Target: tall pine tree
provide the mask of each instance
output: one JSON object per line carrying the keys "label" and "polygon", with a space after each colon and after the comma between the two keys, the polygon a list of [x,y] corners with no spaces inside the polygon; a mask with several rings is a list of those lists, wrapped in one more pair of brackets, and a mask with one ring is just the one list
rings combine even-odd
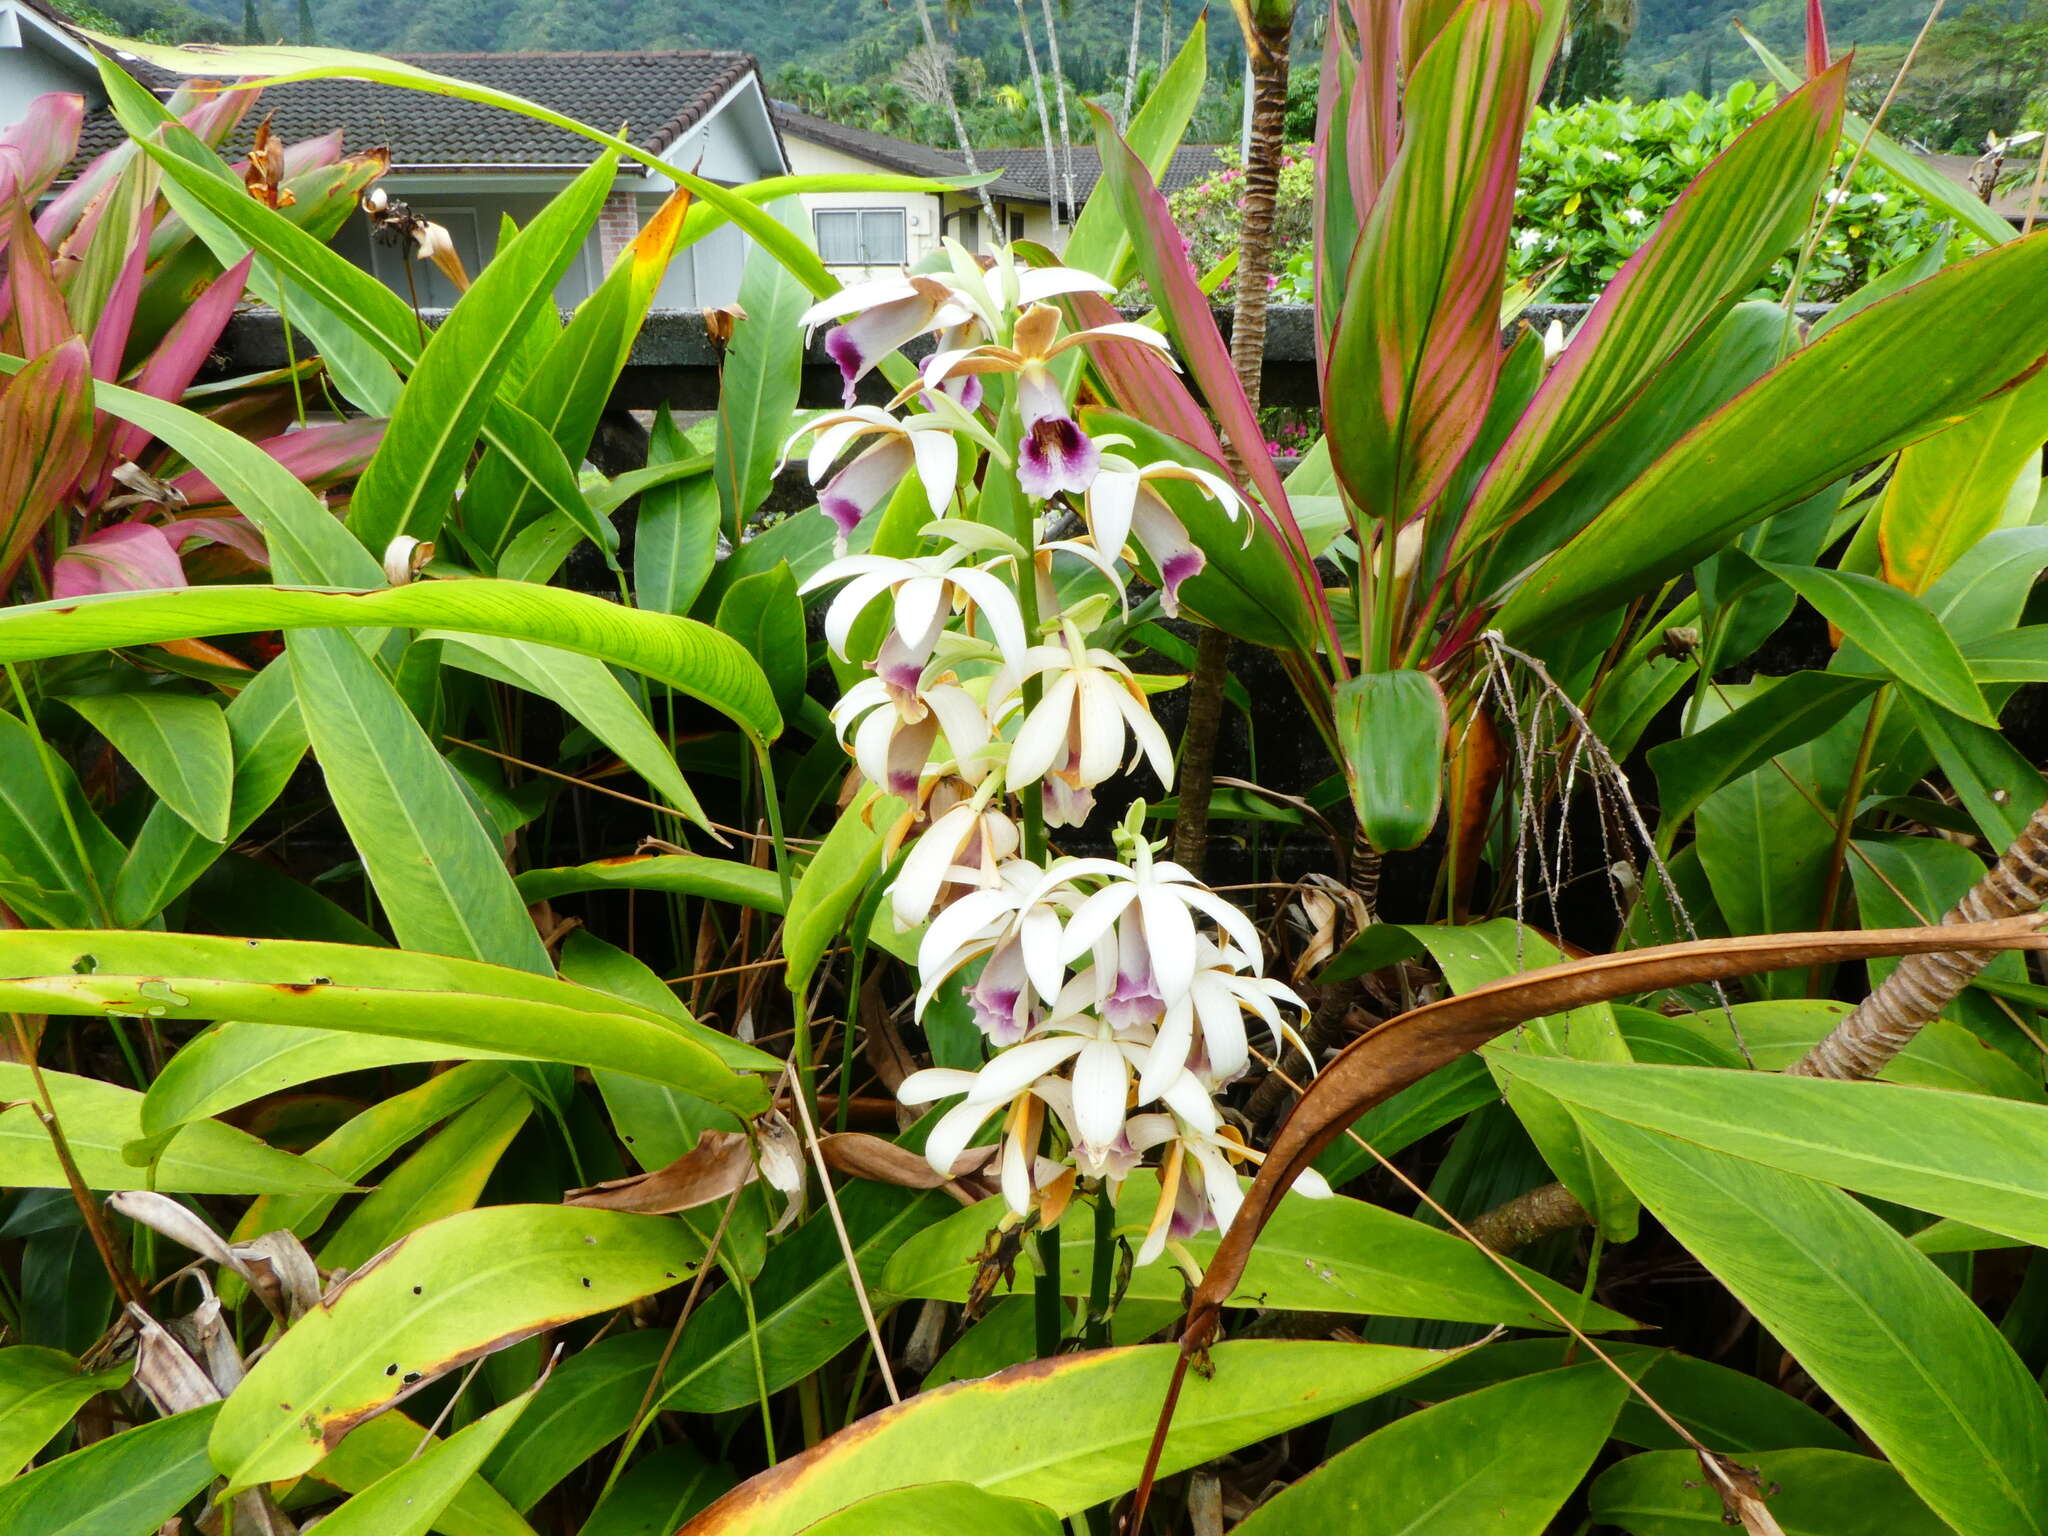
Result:
{"label": "tall pine tree", "polygon": [[244,0],[243,11],[243,42],[247,45],[261,45],[266,41],[262,20],[257,0]]}
{"label": "tall pine tree", "polygon": [[314,46],[317,41],[310,0],[298,0],[297,11],[297,42],[302,46]]}

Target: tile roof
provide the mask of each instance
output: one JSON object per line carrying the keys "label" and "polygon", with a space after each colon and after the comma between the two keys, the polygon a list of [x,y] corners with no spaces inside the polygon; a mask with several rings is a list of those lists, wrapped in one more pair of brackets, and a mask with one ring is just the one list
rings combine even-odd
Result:
{"label": "tile roof", "polygon": [[[772,110],[777,126],[784,135],[809,141],[902,173],[925,176],[956,175],[962,170],[961,158],[957,154],[871,130],[860,128],[804,113],[783,102],[773,103]],[[1006,176],[989,185],[992,196],[1017,201],[1048,202],[1042,173],[1036,188],[1018,177]],[[994,169],[978,151],[982,170]]]}
{"label": "tile roof", "polygon": [[[592,142],[536,120],[466,100],[352,80],[320,80],[268,87],[232,147],[241,147],[265,112],[275,112],[273,128],[288,143],[342,128],[348,152],[383,146],[391,150],[394,170],[431,165],[473,168],[588,165],[600,151]],[[674,50],[623,52],[393,55],[407,63],[537,102],[584,122],[618,131],[646,150],[659,150],[704,118],[732,87],[758,70],[752,55],[737,52]],[[108,113],[91,114],[81,137],[81,157],[88,158],[120,141],[120,130]],[[135,70],[161,96],[173,82],[156,70]]]}
{"label": "tile roof", "polygon": [[[1047,199],[1048,169],[1043,147],[976,149],[976,161],[984,169],[1002,169],[1005,182],[1016,181],[1032,188],[1039,200]],[[1222,151],[1214,145],[1182,145],[1176,150],[1164,176],[1160,177],[1161,190],[1170,195],[1211,177],[1223,167]],[[1075,143],[1072,147],[1072,172],[1075,196],[1085,206],[1100,175],[1099,151],[1093,144]]]}

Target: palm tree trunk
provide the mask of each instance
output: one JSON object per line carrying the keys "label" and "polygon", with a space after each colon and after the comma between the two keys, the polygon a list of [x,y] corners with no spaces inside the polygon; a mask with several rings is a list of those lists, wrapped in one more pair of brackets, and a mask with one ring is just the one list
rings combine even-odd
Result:
{"label": "palm tree trunk", "polygon": [[1121,109],[1118,121],[1120,131],[1127,131],[1133,113],[1143,15],[1143,0],[1133,0],[1131,32],[1127,57],[1126,76]]}
{"label": "palm tree trunk", "polygon": [[1059,192],[1059,172],[1056,158],[1050,117],[1034,42],[1030,31],[1029,16],[1024,0],[1017,0],[1016,9],[1040,124],[1045,153],[1052,220],[1056,232],[1061,226],[1061,202]]}
{"label": "palm tree trunk", "polygon": [[[979,174],[979,168],[957,103],[950,88],[946,92],[946,105],[959,149],[969,174]],[[936,58],[943,58],[931,16],[928,0],[916,0],[916,7],[927,46]],[[975,190],[985,218],[991,243],[1000,243],[1002,232],[985,184]]]}
{"label": "palm tree trunk", "polygon": [[[1254,416],[1259,410],[1278,179],[1283,154],[1292,6],[1281,6],[1284,18],[1254,30],[1248,21],[1246,41],[1252,57],[1254,91],[1245,172],[1231,348],[1234,368]],[[1189,689],[1187,724],[1183,733],[1178,774],[1179,798],[1172,843],[1175,860],[1200,875],[1207,842],[1216,737],[1229,652],[1229,637],[1220,630],[1203,629]],[[1249,456],[1265,451],[1263,442],[1229,443],[1233,470],[1241,482]]]}
{"label": "palm tree trunk", "polygon": [[[1952,952],[1905,956],[1877,988],[1788,1071],[1793,1074],[1849,1080],[1873,1078],[1964,990],[1994,956],[1992,952]],[[2037,810],[2005,854],[1940,920],[1945,924],[1977,922],[2038,911],[2048,900],[2048,804]]]}
{"label": "palm tree trunk", "polygon": [[1172,24],[1172,0],[1161,0],[1161,31],[1159,69],[1162,77],[1170,62],[1171,56]]}
{"label": "palm tree trunk", "polygon": [[1064,183],[1064,198],[1070,221],[1078,217],[1073,170],[1071,137],[1066,99],[1067,91],[1059,49],[1052,0],[1040,0],[1048,37],[1049,64],[1057,100]]}

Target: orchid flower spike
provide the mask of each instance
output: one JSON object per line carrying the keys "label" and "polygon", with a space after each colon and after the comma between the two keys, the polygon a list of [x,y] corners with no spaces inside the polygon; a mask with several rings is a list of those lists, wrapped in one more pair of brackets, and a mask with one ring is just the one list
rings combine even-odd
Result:
{"label": "orchid flower spike", "polygon": [[1014,791],[1042,778],[1072,793],[1047,796],[1046,819],[1049,825],[1074,825],[1085,819],[1094,788],[1124,767],[1128,738],[1132,763],[1142,754],[1166,787],[1173,783],[1172,748],[1152,715],[1131,670],[1110,652],[1088,646],[1072,624],[1065,625],[1060,643],[1033,647],[1019,668],[1007,664],[990,686],[989,717],[1000,722],[1024,679],[1039,675],[1047,678],[1039,701],[1022,720],[1011,748],[1005,779]]}
{"label": "orchid flower spike", "polygon": [[931,391],[958,376],[995,373],[1015,375],[1017,403],[1025,432],[1019,449],[1018,482],[1027,495],[1043,499],[1062,491],[1078,494],[1087,490],[1099,466],[1100,452],[1075,419],[1049,363],[1065,350],[1109,339],[1139,342],[1167,352],[1170,345],[1162,334],[1145,326],[1123,322],[1059,336],[1060,312],[1048,304],[1034,304],[1016,318],[1010,346],[990,343],[955,351],[934,353],[922,366],[923,387]]}
{"label": "orchid flower spike", "polygon": [[[1234,1127],[1223,1121],[1208,1094],[1192,1076],[1184,1073],[1161,1097],[1170,1112],[1133,1116],[1125,1127],[1134,1152],[1140,1156],[1164,1148],[1159,1170],[1160,1198],[1134,1260],[1139,1267],[1157,1260],[1169,1241],[1183,1241],[1207,1229],[1228,1229],[1244,1199],[1235,1163],[1260,1164],[1264,1156],[1245,1146]],[[1292,1191],[1308,1198],[1328,1198],[1333,1191],[1313,1168],[1298,1174]]]}
{"label": "orchid flower spike", "polygon": [[826,351],[842,373],[845,405],[852,406],[859,381],[885,357],[919,335],[958,326],[972,316],[950,285],[930,276],[902,276],[853,285],[812,305],[800,318],[808,336],[824,321],[843,320],[826,339]]}
{"label": "orchid flower spike", "polygon": [[[1235,522],[1246,505],[1236,489],[1220,475],[1165,459],[1140,466],[1120,455],[1106,454],[1083,502],[1083,517],[1096,548],[1106,557],[1117,558],[1133,540],[1144,550],[1160,577],[1160,608],[1169,617],[1179,616],[1178,591],[1183,582],[1203,570],[1206,558],[1158,487],[1168,481],[1191,484]],[[1247,540],[1252,530],[1248,519],[1245,526]]]}
{"label": "orchid flower spike", "polygon": [[798,430],[783,447],[783,460],[806,434],[814,438],[806,467],[812,483],[817,486],[847,447],[863,438],[878,438],[851,460],[819,490],[818,506],[837,527],[837,550],[843,554],[847,536],[915,469],[933,516],[944,516],[958,487],[961,470],[958,436],[965,435],[993,449],[993,439],[949,400],[932,413],[898,417],[875,407],[855,406],[819,417]]}

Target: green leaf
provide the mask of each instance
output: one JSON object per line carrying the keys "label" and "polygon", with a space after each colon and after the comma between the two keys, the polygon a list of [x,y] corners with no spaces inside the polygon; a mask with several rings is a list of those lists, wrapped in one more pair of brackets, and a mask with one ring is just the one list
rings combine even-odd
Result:
{"label": "green leaf", "polygon": [[[1687,1431],[1714,1448],[1732,1454],[1815,1446],[1850,1450],[1851,1438],[1836,1422],[1794,1396],[1742,1371],[1662,1349],[1620,1341],[1605,1341],[1602,1350],[1642,1386]],[[1494,1342],[1462,1356],[1431,1376],[1429,1398],[1438,1401],[1513,1378],[1556,1369],[1580,1351],[1575,1342],[1553,1338]],[[1679,1434],[1632,1395],[1625,1400],[1612,1437],[1627,1444],[1650,1450],[1687,1448]]]}
{"label": "green leaf", "polygon": [[166,804],[153,805],[118,872],[111,895],[114,918],[121,927],[145,925],[220,856],[221,844],[240,836],[278,798],[305,755],[306,737],[288,662],[281,659],[267,666],[227,704],[224,715],[234,762],[225,837],[211,841]]}
{"label": "green leaf", "polygon": [[2048,625],[2029,625],[1989,636],[1962,647],[1964,658],[1978,683],[2027,683],[2048,681]]}
{"label": "green leaf", "polygon": [[[305,1158],[344,1179],[360,1179],[369,1174],[406,1143],[476,1099],[506,1075],[503,1068],[487,1062],[463,1062],[437,1074],[416,1087],[386,1097],[357,1114],[308,1150]],[[244,1242],[280,1228],[308,1238],[322,1225],[339,1198],[336,1194],[291,1196],[267,1195],[252,1203],[234,1229],[233,1241]],[[238,1277],[229,1275],[219,1281],[224,1297]]]}
{"label": "green leaf", "polygon": [[1605,1444],[1628,1388],[1605,1364],[1590,1362],[1567,1369],[1513,1379],[1406,1416],[1362,1439],[1267,1501],[1235,1530],[1235,1536],[1269,1536],[1300,1531],[1344,1531],[1350,1536],[1414,1536],[1436,1531],[1484,1531],[1502,1536],[1542,1536]]}
{"label": "green leaf", "polygon": [[63,701],[77,711],[115,747],[163,802],[206,840],[221,844],[228,838],[233,768],[231,740],[222,708],[210,699],[196,695],[154,690],[65,696]]}
{"label": "green leaf", "polygon": [[974,1531],[980,1536],[1059,1536],[1066,1529],[1052,1510],[1041,1504],[997,1496],[964,1482],[927,1483],[868,1496],[804,1528],[805,1536],[898,1536],[905,1532]]}
{"label": "green leaf", "polygon": [[1824,734],[1874,691],[1875,682],[1838,673],[1807,671],[1784,677],[1702,730],[1651,748],[1646,756],[1659,782],[1659,826],[1674,838],[1681,823],[1718,790],[1765,766],[1773,757]]}
{"label": "green leaf", "polygon": [[[746,256],[737,299],[741,315],[735,320],[720,370],[713,473],[723,511],[722,524],[735,541],[768,495],[797,407],[804,351],[801,317],[812,301],[809,292],[766,247],[755,245]],[[809,219],[801,204],[791,199],[771,205],[767,211],[801,239],[808,238]]]}
{"label": "green leaf", "polygon": [[[753,1403],[761,1387],[754,1364],[757,1344],[767,1392],[775,1392],[807,1376],[863,1334],[864,1322],[832,1222],[813,1218],[792,1238],[774,1249],[753,1288],[751,1317],[735,1289],[727,1287],[706,1300],[690,1323],[663,1378],[661,1407],[678,1412],[713,1413]],[[840,1191],[841,1209],[866,1288],[880,1303],[886,1300],[883,1276],[894,1255],[952,1207],[945,1197],[855,1182]]]}
{"label": "green leaf", "polygon": [[[717,563],[720,501],[718,484],[712,476],[700,473],[690,478],[663,483],[642,493],[635,527],[634,594],[637,606],[659,613],[687,614]],[[657,412],[649,438],[648,468],[666,467],[685,462],[698,462],[665,406]]]}
{"label": "green leaf", "polygon": [[169,640],[275,629],[399,626],[514,639],[557,647],[632,669],[723,712],[758,742],[774,738],[782,724],[761,667],[739,644],[705,624],[636,609],[560,588],[480,579],[424,583],[364,592],[323,591],[284,587],[215,587],[152,593],[115,593],[0,610],[0,660],[16,661]]}
{"label": "green leaf", "polygon": [[905,808],[904,801],[867,786],[843,809],[793,890],[783,936],[789,991],[803,996],[824,955],[845,935],[851,914],[880,869],[884,836]]}
{"label": "green leaf", "polygon": [[[1844,1193],[1794,1175],[1717,1154],[1582,1111],[1593,1139],[1677,1240],[1692,1251],[1874,1441],[1928,1505],[1956,1528],[1985,1536],[2040,1532],[2048,1518],[2048,1410],[2037,1384],[1982,1312],[1943,1274],[1878,1217]],[[1678,1070],[1632,1067],[1631,1072]]]}
{"label": "green leaf", "polygon": [[310,630],[294,635],[286,646],[307,729],[335,809],[349,833],[396,939],[409,949],[468,958],[546,974],[551,964],[506,868],[500,843],[471,809],[449,768],[384,675],[349,634],[332,630]]}
{"label": "green leaf", "polygon": [[[502,372],[534,315],[553,300],[553,288],[577,253],[615,179],[617,160],[607,153],[576,177],[509,244],[502,246],[427,341],[378,445],[351,498],[349,525],[370,551],[380,552],[401,533],[432,541],[450,508],[490,404],[498,394]],[[543,429],[527,417],[538,443],[559,454]]]}
{"label": "green leaf", "polygon": [[583,1525],[578,1536],[671,1536],[693,1515],[733,1486],[735,1479],[728,1467],[710,1462],[687,1441],[662,1446],[637,1460]]}
{"label": "green leaf", "polygon": [[1957,718],[1910,695],[1904,698],[1911,720],[1958,797],[1989,844],[2002,850],[2020,837],[2034,809],[2048,799],[2048,780],[2004,733]]}
{"label": "green leaf", "polygon": [[[1765,1489],[1776,1487],[1765,1507],[1787,1536],[1953,1536],[1952,1527],[1929,1512],[1890,1464],[1866,1456],[1834,1449],[1786,1449],[1741,1456],[1742,1465],[1754,1468]],[[1637,1536],[1726,1536],[1723,1502],[1703,1477],[1697,1455],[1684,1449],[1638,1455],[1607,1469],[1591,1488],[1591,1518]]]}
{"label": "green leaf", "polygon": [[0,1349],[0,1478],[13,1478],[94,1395],[119,1389],[132,1375],[132,1363],[122,1363],[94,1372],[83,1371],[77,1360],[61,1351],[33,1346]]}
{"label": "green leaf", "polygon": [[452,1056],[475,1050],[616,1071],[678,1086],[746,1115],[766,1107],[766,1091],[754,1072],[780,1069],[782,1062],[696,1023],[682,1022],[556,978],[449,957],[354,946],[143,932],[0,931],[0,1006],[38,1013],[243,1020],[441,1042]]}
{"label": "green leaf", "polygon": [[[1314,1200],[1294,1193],[1283,1199],[1250,1256],[1234,1304],[1284,1310],[1352,1312],[1554,1329],[1558,1320],[1496,1263],[1453,1235],[1368,1203],[1339,1196]],[[963,1300],[977,1268],[976,1259],[1001,1210],[993,1199],[955,1213],[906,1242],[881,1274],[880,1288],[900,1296]],[[1509,1271],[1581,1328],[1626,1328],[1630,1321],[1533,1272],[1512,1265]],[[1115,1229],[1135,1247],[1157,1204],[1157,1173],[1139,1169],[1123,1184]],[[1088,1295],[1093,1258],[1092,1234],[1078,1224],[1062,1223],[1062,1287],[1068,1295]],[[1132,1300],[1180,1300],[1183,1277],[1169,1264],[1135,1269],[1126,1295]],[[1197,1262],[1206,1262],[1218,1239],[1212,1231],[1183,1241]]]}
{"label": "green leaf", "polygon": [[1909,592],[1923,595],[1960,555],[2001,525],[2029,522],[2040,488],[2039,448],[2048,437],[2048,379],[2036,378],[2003,394],[1951,427],[1902,451],[1878,507],[1878,541],[1886,579]]}
{"label": "green leaf", "polygon": [[694,896],[779,914],[784,909],[779,878],[774,870],[715,857],[679,855],[627,855],[574,866],[525,871],[515,881],[522,897],[530,903],[593,890],[647,890]]}
{"label": "green leaf", "polygon": [[528,1407],[534,1394],[528,1392],[481,1418],[371,1484],[321,1520],[320,1527],[329,1536],[422,1536],[437,1525],[440,1516]]}
{"label": "green leaf", "polygon": [[717,612],[716,628],[742,646],[766,677],[782,719],[792,718],[801,703],[808,655],[803,608],[790,566],[785,563],[735,581],[723,592]]}
{"label": "green leaf", "polygon": [[221,1407],[211,1405],[148,1423],[106,1438],[0,1486],[0,1529],[12,1536],[151,1536],[213,1479],[205,1443]]}
{"label": "green leaf", "polygon": [[322,1078],[398,1064],[446,1060],[449,1048],[443,1043],[373,1035],[336,1035],[331,1031],[243,1021],[225,1021],[212,1026],[182,1046],[149,1085],[142,1107],[143,1133],[153,1136],[187,1122],[219,1115],[244,1104]]}
{"label": "green leaf", "polygon": [[[91,1078],[44,1069],[41,1075],[81,1177],[88,1188],[107,1191],[152,1189],[167,1193],[218,1194],[340,1194],[353,1187],[314,1162],[274,1149],[244,1132],[214,1121],[199,1121],[179,1133],[149,1167],[130,1165],[123,1149],[143,1138],[143,1094]],[[0,1135],[0,1185],[22,1188],[67,1188],[69,1180],[32,1105],[40,1098],[28,1067],[13,1062],[0,1065]],[[130,1011],[142,1015],[155,1005],[143,1002]]]}
{"label": "green leaf", "polygon": [[1383,853],[1415,848],[1433,831],[1441,806],[1447,719],[1444,695],[1436,680],[1417,670],[1365,673],[1338,684],[1335,695],[1336,728],[1359,827],[1375,849]]}
{"label": "green leaf", "polygon": [[695,825],[710,830],[705,814],[668,748],[633,697],[600,661],[555,647],[489,636],[461,637],[429,631],[425,636],[445,640],[443,655],[449,662],[548,698],[574,717]]}
{"label": "green leaf", "polygon": [[569,1207],[509,1205],[464,1212],[420,1229],[394,1246],[289,1328],[255,1365],[225,1405],[211,1435],[210,1454],[234,1490],[288,1478],[310,1469],[354,1424],[409,1394],[426,1380],[540,1329],[621,1306],[674,1285],[695,1268],[702,1248],[681,1224],[664,1219]]}
{"label": "green leaf", "polygon": [[1782,580],[1867,653],[1887,675],[1965,719],[1988,726],[1997,725],[1956,644],[1927,605],[1906,591],[1868,576],[1831,569],[1764,563],[1766,568]]}
{"label": "green leaf", "polygon": [[[400,1470],[440,1442],[430,1429],[394,1408],[358,1425],[311,1470],[308,1480],[358,1494]],[[444,1506],[432,1526],[443,1536],[534,1536],[533,1529],[480,1474],[473,1474]]]}
{"label": "green leaf", "polygon": [[[2026,241],[2001,247],[1950,267],[1830,329],[1695,427],[1605,507],[1587,528],[1525,580],[1500,612],[1499,624],[1511,637],[1540,635],[1579,622],[1695,565],[1740,530],[1815,493],[1850,471],[1939,428],[1946,419],[1988,400],[2026,375],[2013,361],[2048,351],[2048,313],[2014,322],[2048,272],[2048,242]],[[1899,357],[1940,358],[1940,366],[1898,373],[1890,363]],[[1882,375],[1892,386],[1873,393],[1867,380]],[[1667,514],[1677,504],[1687,508],[1682,519]]]}
{"label": "green leaf", "polygon": [[[103,920],[102,893],[123,855],[119,844],[91,809],[69,765],[19,717],[0,709],[0,895],[13,909],[51,925],[87,926]],[[78,828],[85,858],[67,831],[67,825]]]}
{"label": "green leaf", "polygon": [[2048,1194],[2022,1172],[2048,1151],[2048,1107],[1928,1088],[1686,1067],[1624,1066],[1519,1058],[1503,1069],[1536,1082],[1575,1105],[1691,1144],[2048,1246]]}
{"label": "green leaf", "polygon": [[575,1469],[631,1427],[667,1342],[667,1329],[636,1329],[599,1340],[572,1354],[541,1383],[530,1412],[502,1442],[483,1466],[484,1479],[518,1511],[528,1511]]}
{"label": "green leaf", "polygon": [[[1020,1366],[983,1380],[955,1383],[873,1414],[808,1453],[761,1473],[695,1519],[692,1536],[789,1536],[873,1493],[933,1482],[967,1482],[996,1495],[1041,1503],[1064,1517],[1135,1487],[1178,1348],[1165,1344],[1093,1351]],[[1376,1345],[1254,1340],[1225,1342],[1213,1349],[1214,1378],[1189,1373],[1160,1463],[1162,1477],[1339,1410],[1420,1376],[1447,1357],[1439,1352]]]}
{"label": "green leaf", "polygon": [[518,1081],[502,1080],[437,1131],[416,1151],[382,1177],[377,1188],[361,1200],[315,1256],[320,1270],[354,1271],[393,1242],[426,1225],[474,1207],[486,1183],[534,1108],[532,1096]]}

